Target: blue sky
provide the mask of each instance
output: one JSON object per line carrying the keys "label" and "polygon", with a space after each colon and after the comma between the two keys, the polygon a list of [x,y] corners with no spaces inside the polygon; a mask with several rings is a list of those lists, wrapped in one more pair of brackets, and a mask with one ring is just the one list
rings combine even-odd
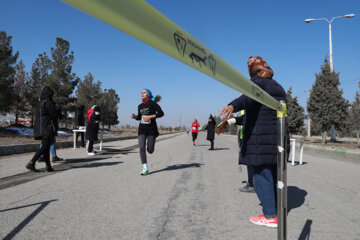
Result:
{"label": "blue sky", "polygon": [[[344,91],[343,96],[352,102],[360,80],[360,0],[283,0],[273,1],[263,0],[253,1],[231,0],[184,0],[180,1],[164,0],[148,0],[147,2],[189,33],[246,76],[248,76],[246,61],[249,56],[262,56],[275,72],[274,78],[287,90],[292,85],[293,96],[297,96],[301,105],[305,107],[307,98],[307,91],[311,89],[324,58],[329,52],[328,22],[316,21],[306,25],[304,18],[329,18],[352,13],[357,15],[350,19],[342,18],[334,20],[332,26],[334,70],[340,73],[340,86]],[[121,99],[118,112],[120,124],[138,124],[129,117],[132,112],[136,112],[140,99],[141,88],[150,88],[154,94],[160,94],[163,98],[160,103],[165,113],[164,117],[158,120],[158,124],[166,125],[177,124],[181,115],[182,124],[190,125],[193,118],[197,117],[201,124],[205,123],[210,113],[217,115],[220,110],[240,93],[158,51],[106,24],[58,0],[13,0],[1,2],[0,29],[12,36],[12,47],[19,52],[28,72],[38,54],[44,52],[50,53],[50,48],[54,47],[57,36],[68,40],[75,55],[73,70],[82,80],[90,71],[96,79],[102,82],[102,88],[114,88]]]}

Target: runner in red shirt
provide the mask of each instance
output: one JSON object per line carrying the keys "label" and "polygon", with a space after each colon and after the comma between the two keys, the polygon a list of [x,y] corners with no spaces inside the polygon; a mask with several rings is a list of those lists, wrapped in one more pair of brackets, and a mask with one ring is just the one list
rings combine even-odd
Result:
{"label": "runner in red shirt", "polygon": [[198,133],[198,128],[200,128],[200,124],[198,122],[196,118],[195,117],[191,127],[192,131],[193,146],[194,145],[195,147],[195,141],[197,137]]}

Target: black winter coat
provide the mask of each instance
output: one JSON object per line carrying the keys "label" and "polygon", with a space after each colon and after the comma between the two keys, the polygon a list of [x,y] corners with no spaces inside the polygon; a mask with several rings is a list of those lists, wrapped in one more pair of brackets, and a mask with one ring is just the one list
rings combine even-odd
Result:
{"label": "black winter coat", "polygon": [[208,121],[207,127],[205,128],[207,131],[207,140],[214,140],[215,138],[215,129],[216,123],[214,118],[212,118],[212,121]]}
{"label": "black winter coat", "polygon": [[43,138],[53,138],[57,135],[58,127],[59,129],[57,118],[57,113],[55,105],[52,98],[54,93],[50,87],[46,86],[41,90],[40,99],[37,105],[35,114],[34,135],[34,139],[39,140]]}
{"label": "black winter coat", "polygon": [[90,109],[92,110],[88,110],[88,114],[90,114],[90,121],[88,121],[86,129],[86,133],[85,136],[86,140],[97,141],[98,139],[98,135],[100,120],[101,120],[100,115],[96,115],[94,110]]}
{"label": "black winter coat", "polygon": [[[138,135],[151,135],[157,137],[159,134],[156,121],[156,118],[160,118],[160,117],[164,116],[164,114],[161,108],[156,102],[150,100],[146,103],[141,103],[138,107],[138,113],[135,118],[136,120],[140,120],[138,132]],[[142,117],[143,119],[143,116],[153,115],[154,113],[157,117],[152,119],[148,122],[143,122]]]}
{"label": "black winter coat", "polygon": [[[239,163],[242,164],[258,166],[268,164],[277,164],[277,112],[264,105],[259,103],[244,95],[243,95],[228,104],[233,105],[236,112],[245,108],[243,136],[243,144],[239,158]],[[275,80],[262,78],[255,76],[250,80],[252,81],[277,100],[282,100],[286,101],[286,94],[283,88]]]}

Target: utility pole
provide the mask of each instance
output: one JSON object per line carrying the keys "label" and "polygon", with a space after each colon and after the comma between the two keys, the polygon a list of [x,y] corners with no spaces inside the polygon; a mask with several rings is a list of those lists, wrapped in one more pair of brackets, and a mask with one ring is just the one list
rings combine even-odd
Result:
{"label": "utility pole", "polygon": [[[310,139],[311,135],[311,121],[309,112],[307,112],[308,114],[308,120],[307,131],[307,135]],[[308,102],[307,100],[308,104],[310,100],[310,95],[311,91],[310,89],[308,92]]]}

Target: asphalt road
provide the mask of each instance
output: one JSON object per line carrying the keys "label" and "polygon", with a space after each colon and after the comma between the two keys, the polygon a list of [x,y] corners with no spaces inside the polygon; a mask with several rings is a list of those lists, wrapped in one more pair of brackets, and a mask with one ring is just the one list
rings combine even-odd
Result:
{"label": "asphalt road", "polygon": [[[160,136],[155,148],[154,154],[148,156],[150,175],[140,177],[141,165],[136,140],[127,140],[105,143],[103,152],[93,157],[87,157],[85,149],[58,149],[58,156],[66,158],[66,162],[56,164],[54,173],[27,173],[24,168],[25,163],[31,158],[32,153],[0,157],[0,237],[4,239],[125,239],[129,240],[156,239],[179,239],[183,240],[214,239],[277,239],[277,230],[255,225],[249,222],[249,217],[260,214],[261,208],[256,194],[242,193],[238,190],[246,179],[246,168],[237,166],[238,150],[236,138],[227,136],[216,137],[215,143],[216,151],[208,151],[209,144],[204,133],[199,134],[196,147],[192,145],[190,134],[183,133],[173,136]],[[358,161],[353,161],[312,152],[304,152],[304,165],[288,166],[288,239],[345,239],[360,239],[360,213],[360,165]]]}

